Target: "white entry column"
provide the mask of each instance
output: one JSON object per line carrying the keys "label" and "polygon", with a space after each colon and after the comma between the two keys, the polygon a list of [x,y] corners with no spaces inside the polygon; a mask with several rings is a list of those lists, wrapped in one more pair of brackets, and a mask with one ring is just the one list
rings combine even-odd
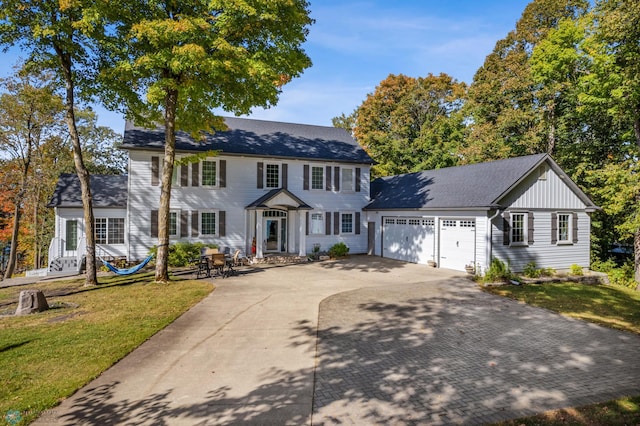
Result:
{"label": "white entry column", "polygon": [[260,259],[264,257],[263,252],[263,209],[257,209],[256,212],[256,258]]}

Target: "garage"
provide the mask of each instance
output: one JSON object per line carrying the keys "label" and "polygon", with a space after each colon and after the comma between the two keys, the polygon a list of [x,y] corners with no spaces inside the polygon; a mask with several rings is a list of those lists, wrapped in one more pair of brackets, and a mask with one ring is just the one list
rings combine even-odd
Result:
{"label": "garage", "polygon": [[383,257],[386,257],[409,262],[426,264],[428,260],[434,260],[434,251],[435,241],[434,234],[435,222],[433,218],[411,217],[384,217],[383,222]]}
{"label": "garage", "polygon": [[475,219],[471,218],[465,219],[444,219],[440,220],[440,256],[439,267],[462,271],[466,270],[464,266],[470,264],[475,265],[475,244],[476,224]]}

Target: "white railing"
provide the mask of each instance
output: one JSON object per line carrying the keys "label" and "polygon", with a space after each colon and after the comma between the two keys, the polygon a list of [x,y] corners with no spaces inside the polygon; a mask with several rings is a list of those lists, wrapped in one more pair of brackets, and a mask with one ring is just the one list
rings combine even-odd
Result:
{"label": "white railing", "polygon": [[51,240],[48,252],[48,265],[51,265],[51,262],[60,257],[62,257],[63,251],[64,246],[65,247],[66,243],[64,239],[57,237],[55,237]]}

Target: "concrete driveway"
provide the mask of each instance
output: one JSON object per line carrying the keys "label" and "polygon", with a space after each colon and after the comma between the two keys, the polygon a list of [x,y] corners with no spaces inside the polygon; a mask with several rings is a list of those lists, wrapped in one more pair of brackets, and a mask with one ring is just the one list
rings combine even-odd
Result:
{"label": "concrete driveway", "polygon": [[551,312],[479,292],[475,285],[459,273],[365,256],[354,256],[348,260],[250,270],[241,276],[215,280],[216,290],[202,302],[55,409],[39,418],[38,424],[106,425],[111,424],[195,425],[242,424],[482,424],[556,408],[601,401],[628,394],[640,394],[640,337],[561,317]]}

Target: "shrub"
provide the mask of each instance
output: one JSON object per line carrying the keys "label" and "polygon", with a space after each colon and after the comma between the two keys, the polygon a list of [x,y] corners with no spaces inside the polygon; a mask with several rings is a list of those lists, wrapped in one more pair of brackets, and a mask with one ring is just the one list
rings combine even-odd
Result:
{"label": "shrub", "polygon": [[573,275],[578,276],[582,276],[583,274],[583,272],[582,267],[576,264],[572,264],[570,267],[570,274]]}
{"label": "shrub", "polygon": [[[206,245],[200,242],[193,243],[187,242],[178,242],[169,246],[168,262],[168,266],[173,267],[181,267],[186,266],[194,259],[199,259],[201,250],[204,246],[210,247],[218,247],[215,245]],[[154,246],[150,252],[157,255],[157,246]]]}
{"label": "shrub", "polygon": [[493,257],[491,261],[490,265],[484,277],[484,282],[490,282],[507,281],[512,278],[512,274],[508,265],[503,262],[497,258]]}
{"label": "shrub", "polygon": [[609,280],[611,284],[634,289],[637,285],[634,276],[634,266],[633,261],[626,262],[622,266],[618,267],[613,259],[609,259],[605,261],[597,261],[592,263],[592,269],[596,271],[607,273]]}
{"label": "shrub", "polygon": [[336,244],[329,248],[328,253],[331,258],[337,258],[344,257],[348,254],[349,250],[349,249],[344,242],[341,242]]}
{"label": "shrub", "polygon": [[538,278],[541,274],[542,270],[536,268],[536,266],[535,262],[529,262],[524,268],[523,272],[524,276],[531,278]]}

